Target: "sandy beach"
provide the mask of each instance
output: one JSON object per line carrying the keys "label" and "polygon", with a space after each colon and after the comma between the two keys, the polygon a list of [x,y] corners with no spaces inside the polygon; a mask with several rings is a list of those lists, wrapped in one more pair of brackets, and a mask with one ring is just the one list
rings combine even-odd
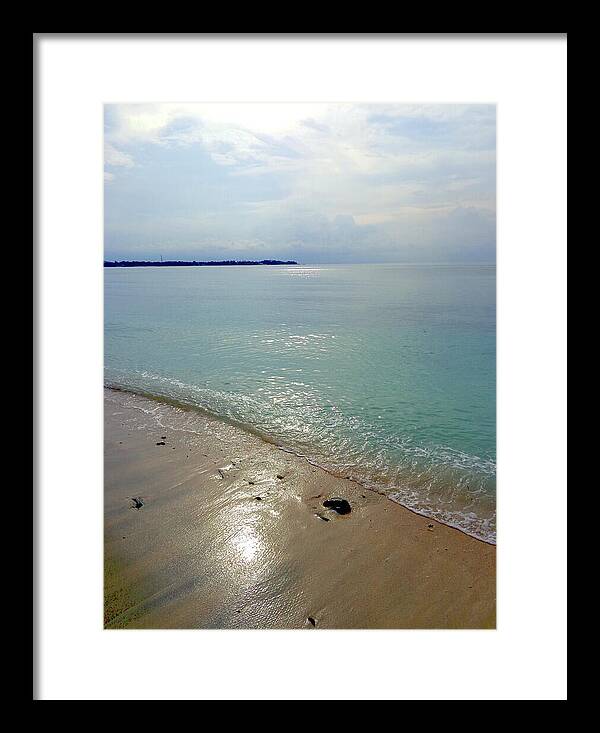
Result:
{"label": "sandy beach", "polygon": [[[106,389],[105,400],[105,628],[255,628],[260,629],[495,628],[495,547],[417,514],[356,483],[330,474],[242,429],[206,415],[186,411],[123,392]],[[352,511],[342,516],[322,503],[333,496],[347,499]]]}

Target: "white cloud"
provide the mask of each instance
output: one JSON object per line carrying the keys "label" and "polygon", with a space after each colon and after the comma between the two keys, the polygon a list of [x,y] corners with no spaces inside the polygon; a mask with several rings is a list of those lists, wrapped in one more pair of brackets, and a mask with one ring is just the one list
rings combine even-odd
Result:
{"label": "white cloud", "polygon": [[[135,165],[134,161],[131,155],[117,149],[111,144],[109,142],[105,142],[104,151],[104,158],[105,166],[112,167],[123,167],[130,168]],[[107,181],[111,181],[115,179],[115,172],[105,171],[104,178]]]}
{"label": "white cloud", "polygon": [[[444,221],[453,212],[471,212],[470,216],[459,216],[465,243],[478,238],[487,257],[495,244],[495,107],[486,105],[226,104],[168,104],[160,105],[109,105],[106,109],[106,165],[130,169],[125,181],[120,175],[113,183],[107,203],[107,247],[116,249],[134,242],[150,251],[168,240],[178,247],[225,247],[225,240],[244,250],[259,246],[298,247],[313,237],[325,251],[337,252],[351,233],[348,252],[357,241],[377,252],[401,256],[402,246],[419,241],[424,250],[436,246],[443,255],[443,228],[448,225],[449,239],[462,239],[454,223]],[[353,217],[354,228],[339,227],[340,217]],[[464,246],[470,257],[477,242]],[[448,241],[447,249],[459,247],[459,242]],[[138,215],[131,217],[132,202]]]}

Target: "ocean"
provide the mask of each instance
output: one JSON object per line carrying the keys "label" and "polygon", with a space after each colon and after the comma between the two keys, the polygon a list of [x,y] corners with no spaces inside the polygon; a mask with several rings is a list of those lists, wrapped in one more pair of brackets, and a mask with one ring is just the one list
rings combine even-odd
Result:
{"label": "ocean", "polygon": [[105,268],[105,384],[207,412],[238,424],[338,475],[350,477],[414,511],[438,520],[490,543],[496,542],[496,274],[494,265],[337,265],[140,268]]}

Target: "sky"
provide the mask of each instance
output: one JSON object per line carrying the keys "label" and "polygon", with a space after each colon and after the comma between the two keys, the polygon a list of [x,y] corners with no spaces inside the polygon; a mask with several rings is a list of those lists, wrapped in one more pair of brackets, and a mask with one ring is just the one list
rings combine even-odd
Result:
{"label": "sky", "polygon": [[493,105],[306,104],[269,103],[219,104],[115,104],[105,105],[104,168],[105,194],[105,259],[292,259],[304,263],[365,262],[490,262],[495,261],[496,227],[496,111]]}

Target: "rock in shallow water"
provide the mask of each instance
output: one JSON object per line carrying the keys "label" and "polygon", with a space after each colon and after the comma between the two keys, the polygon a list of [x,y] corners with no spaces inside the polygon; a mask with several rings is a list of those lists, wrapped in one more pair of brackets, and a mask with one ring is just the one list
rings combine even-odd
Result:
{"label": "rock in shallow water", "polygon": [[347,500],[342,498],[337,497],[333,497],[323,502],[323,506],[332,509],[338,513],[343,515],[351,512],[351,506]]}

